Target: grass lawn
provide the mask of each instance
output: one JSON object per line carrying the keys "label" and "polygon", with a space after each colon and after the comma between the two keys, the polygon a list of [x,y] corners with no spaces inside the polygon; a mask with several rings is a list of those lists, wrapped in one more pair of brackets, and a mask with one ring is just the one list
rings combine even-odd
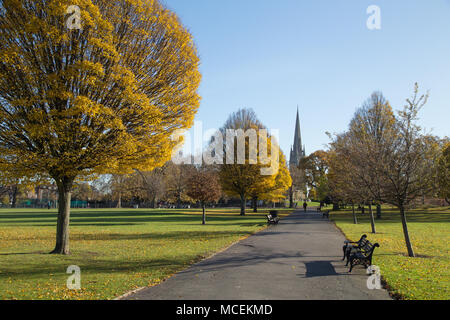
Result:
{"label": "grass lawn", "polygon": [[392,294],[398,298],[411,300],[416,299],[424,300],[433,299],[450,299],[450,258],[449,254],[450,234],[450,207],[439,208],[417,209],[412,210],[407,213],[408,227],[412,242],[417,258],[408,258],[399,213],[393,208],[388,209],[384,207],[381,220],[375,220],[377,234],[371,234],[369,215],[358,214],[358,224],[354,226],[351,211],[344,210],[331,213],[330,217],[349,239],[357,242],[363,233],[368,235],[368,239],[373,243],[378,242],[381,247],[375,250],[373,264],[380,267],[382,276]]}
{"label": "grass lawn", "polygon": [[[249,213],[244,217],[239,216],[238,209],[207,209],[207,226],[201,226],[201,211],[193,209],[189,210],[113,209],[72,209],[70,235],[70,245],[72,254],[68,256],[49,255],[55,244],[56,222],[56,210],[22,209],[0,209],[0,299],[111,299],[140,287],[155,285],[177,272],[202,259],[266,227],[265,213],[269,210],[262,210],[257,214]],[[81,269],[81,290],[68,290],[65,285],[69,275],[65,272],[70,265],[78,265]],[[292,211],[281,209],[280,217]]]}

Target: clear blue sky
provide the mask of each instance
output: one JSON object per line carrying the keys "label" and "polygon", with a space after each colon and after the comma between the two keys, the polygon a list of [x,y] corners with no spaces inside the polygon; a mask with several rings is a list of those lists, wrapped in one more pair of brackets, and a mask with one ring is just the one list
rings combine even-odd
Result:
{"label": "clear blue sky", "polygon": [[[203,78],[200,90],[202,102],[196,119],[202,121],[205,128],[220,128],[230,113],[242,107],[253,108],[267,128],[280,129],[280,145],[287,156],[293,140],[296,109],[299,104],[303,139],[307,154],[324,147],[328,140],[325,132],[340,132],[345,130],[354,112],[373,91],[381,90],[395,109],[401,108],[406,98],[411,95],[414,82],[418,82],[423,90],[430,90],[430,101],[421,114],[421,125],[442,137],[450,134],[450,0],[421,1],[417,0],[371,0],[311,0],[307,1],[295,0],[165,0],[166,5],[177,13],[184,24],[193,34],[202,61],[201,70]],[[381,30],[367,30],[366,23],[369,16],[366,12],[368,5],[378,5],[381,9]]]}

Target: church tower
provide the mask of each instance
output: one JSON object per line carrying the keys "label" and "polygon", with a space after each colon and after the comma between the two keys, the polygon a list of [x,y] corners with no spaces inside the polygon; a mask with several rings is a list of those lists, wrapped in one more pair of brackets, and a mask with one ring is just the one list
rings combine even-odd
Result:
{"label": "church tower", "polygon": [[307,189],[298,166],[302,158],[306,156],[305,152],[305,148],[302,144],[301,131],[300,124],[299,111],[297,106],[297,113],[293,146],[291,146],[289,163],[289,167],[292,180],[292,184],[289,190],[289,196],[290,208],[296,207],[299,200],[306,200]]}
{"label": "church tower", "polygon": [[302,144],[301,131],[300,124],[299,111],[297,107],[297,113],[295,129],[294,142],[293,147],[291,147],[289,163],[292,167],[293,166],[297,167],[300,161],[304,156],[305,158],[305,148]]}

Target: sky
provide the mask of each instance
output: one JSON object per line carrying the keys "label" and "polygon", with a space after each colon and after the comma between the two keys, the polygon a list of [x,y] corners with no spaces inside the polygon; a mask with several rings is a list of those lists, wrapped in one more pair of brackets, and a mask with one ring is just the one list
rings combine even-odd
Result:
{"label": "sky", "polygon": [[[195,120],[202,122],[204,130],[221,127],[229,115],[240,108],[252,108],[267,128],[280,130],[280,144],[284,153],[289,157],[289,149],[293,143],[296,111],[299,106],[302,137],[308,154],[320,149],[325,149],[329,139],[325,132],[336,133],[345,131],[354,113],[374,91],[381,91],[395,110],[401,109],[413,91],[414,82],[418,82],[422,92],[430,91],[430,100],[420,114],[420,124],[431,133],[442,137],[450,135],[450,0],[382,0],[279,0],[164,0],[165,5],[176,12],[184,25],[193,35],[201,60],[202,81],[199,92],[203,99]],[[366,12],[370,5],[378,5],[381,15],[381,30],[369,30],[366,23],[371,15]]]}

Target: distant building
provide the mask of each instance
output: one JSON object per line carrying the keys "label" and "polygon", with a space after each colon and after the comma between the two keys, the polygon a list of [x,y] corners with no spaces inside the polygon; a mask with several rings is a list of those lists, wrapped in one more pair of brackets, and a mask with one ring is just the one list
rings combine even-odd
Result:
{"label": "distant building", "polygon": [[295,129],[293,146],[291,146],[289,162],[289,167],[291,175],[293,182],[291,187],[289,191],[290,201],[290,206],[293,207],[295,203],[301,200],[305,200],[306,198],[304,191],[307,188],[304,185],[304,180],[300,177],[302,176],[298,168],[300,161],[306,156],[305,151],[305,147],[302,143],[301,131],[300,122],[299,111],[297,107],[297,112]]}
{"label": "distant building", "polygon": [[298,166],[298,165],[303,157],[305,157],[305,147],[302,143],[301,132],[300,124],[299,111],[297,107],[297,113],[295,129],[294,142],[293,146],[291,146],[290,157],[289,162],[290,166]]}

